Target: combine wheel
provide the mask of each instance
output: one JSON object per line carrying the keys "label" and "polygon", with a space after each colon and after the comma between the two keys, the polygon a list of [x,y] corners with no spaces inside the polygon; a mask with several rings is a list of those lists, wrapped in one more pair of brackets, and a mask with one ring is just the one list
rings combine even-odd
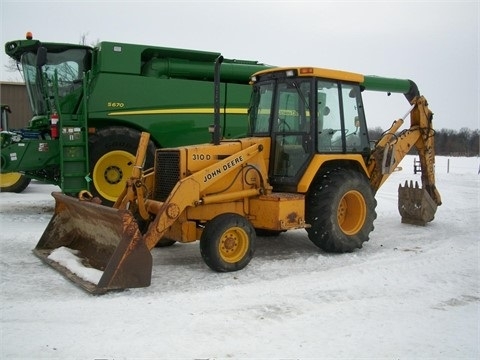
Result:
{"label": "combine wheel", "polygon": [[0,192],[9,192],[20,193],[27,188],[31,180],[31,179],[25,176],[20,173],[9,173],[5,174],[0,174]]}
{"label": "combine wheel", "polygon": [[250,222],[243,217],[239,215],[231,213],[226,213],[218,216],[207,223],[200,239],[200,248],[202,257],[207,265],[214,271],[223,272],[229,272],[243,269],[249,263],[253,256],[255,248],[255,242],[256,238],[255,231]]}
{"label": "combine wheel", "polygon": [[376,217],[376,201],[372,190],[366,177],[357,171],[350,169],[338,168],[327,172],[313,184],[307,197],[306,220],[312,226],[307,229],[310,240],[321,249],[331,252],[351,252],[357,248],[361,248],[363,243],[369,239],[369,235],[373,228],[373,223]]}
{"label": "combine wheel", "polygon": [[[124,189],[126,180],[131,176],[133,166],[140,137],[140,132],[132,129],[121,127],[108,127],[100,130],[89,138],[90,160],[90,169],[93,182],[92,194],[99,197],[107,205],[112,205]],[[146,160],[145,169],[152,167],[154,159],[155,148],[154,144],[150,140]]]}

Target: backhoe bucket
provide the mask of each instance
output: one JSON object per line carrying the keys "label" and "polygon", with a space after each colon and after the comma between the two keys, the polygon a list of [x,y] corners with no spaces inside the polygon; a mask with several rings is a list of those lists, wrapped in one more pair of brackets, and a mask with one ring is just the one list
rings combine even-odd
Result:
{"label": "backhoe bucket", "polygon": [[437,208],[437,205],[425,189],[419,187],[418,182],[416,182],[414,187],[412,180],[409,185],[407,181],[406,181],[404,186],[399,185],[398,194],[398,207],[403,223],[425,226],[427,222],[433,221]]}
{"label": "backhoe bucket", "polygon": [[55,192],[51,194],[56,200],[55,212],[34,251],[37,256],[89,292],[99,294],[111,290],[140,287],[146,287],[150,285],[152,268],[152,257],[144,242],[135,219],[129,210],[120,210],[100,205],[93,202],[84,201]]}

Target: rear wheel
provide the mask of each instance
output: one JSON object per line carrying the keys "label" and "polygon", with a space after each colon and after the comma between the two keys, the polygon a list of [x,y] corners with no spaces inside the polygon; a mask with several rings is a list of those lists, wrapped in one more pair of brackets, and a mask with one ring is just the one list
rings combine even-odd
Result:
{"label": "rear wheel", "polygon": [[200,239],[200,248],[202,257],[207,265],[214,271],[223,272],[229,272],[243,269],[251,260],[254,254],[256,237],[254,229],[250,222],[240,215],[231,213],[226,213],[218,216],[207,223]]}
{"label": "rear wheel", "polygon": [[[90,160],[90,168],[93,184],[91,191],[93,195],[99,197],[106,204],[111,205],[115,202],[125,187],[125,182],[131,176],[140,137],[140,132],[135,130],[123,127],[111,127],[100,130],[89,138]],[[155,148],[154,143],[150,141],[147,152],[145,165],[145,169],[152,167],[154,159]]]}
{"label": "rear wheel", "polygon": [[9,173],[5,174],[0,174],[0,192],[11,192],[20,193],[24,191],[28,186],[31,180],[31,179],[20,173]]}
{"label": "rear wheel", "polygon": [[311,226],[307,230],[310,240],[321,249],[332,252],[349,252],[362,247],[363,243],[369,239],[369,234],[374,228],[373,223],[376,217],[376,201],[372,190],[366,177],[362,174],[352,169],[337,168],[327,172],[314,183],[307,197],[306,220]]}

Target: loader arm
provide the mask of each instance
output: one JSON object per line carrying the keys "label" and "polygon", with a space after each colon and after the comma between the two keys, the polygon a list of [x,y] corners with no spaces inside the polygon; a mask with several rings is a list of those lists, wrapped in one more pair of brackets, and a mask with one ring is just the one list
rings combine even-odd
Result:
{"label": "loader arm", "polygon": [[[156,216],[150,225],[144,236],[143,240],[147,248],[150,250],[155,247],[169,227],[174,223],[187,207],[197,206],[207,201],[208,197],[201,198],[200,194],[209,187],[215,183],[222,180],[226,176],[244,167],[248,161],[263,151],[263,145],[255,144],[238,152],[179,181],[175,186],[165,202],[162,203],[154,200],[146,200],[146,207],[151,211],[155,212]],[[253,188],[229,194],[224,200],[232,201],[257,195],[264,191],[264,188]],[[217,175],[211,179],[208,175],[214,173]],[[222,199],[216,196],[220,201]]]}
{"label": "loader arm", "polygon": [[[101,205],[94,201],[86,201],[58,193],[52,193],[56,201],[55,212],[34,251],[37,256],[89,292],[99,294],[110,290],[149,286],[151,281],[152,257],[150,252],[165,232],[176,220],[187,207],[214,201],[232,201],[259,194],[266,190],[266,186],[262,185],[221,196],[221,194],[201,196],[204,190],[233,172],[242,170],[244,166],[263,150],[263,144],[254,144],[179,181],[164,203],[146,199],[145,208],[156,216],[146,233],[142,236],[136,219],[132,212],[127,209],[129,205],[139,200],[144,200],[142,191],[136,191],[143,179],[138,169],[135,173],[121,200],[117,204],[118,208],[111,208]],[[79,257],[80,261],[88,267],[101,271],[101,276],[98,281],[86,280],[83,274],[74,272],[58,259],[52,258],[52,254],[62,248],[67,248]],[[137,155],[136,165],[140,164],[144,156],[143,151],[148,138],[144,133]],[[213,173],[217,175],[212,178],[207,175]],[[258,169],[265,175],[266,169]]]}

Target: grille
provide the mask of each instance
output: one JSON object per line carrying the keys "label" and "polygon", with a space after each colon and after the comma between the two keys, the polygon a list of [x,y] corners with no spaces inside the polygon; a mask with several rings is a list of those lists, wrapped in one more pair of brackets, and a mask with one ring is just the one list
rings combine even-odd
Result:
{"label": "grille", "polygon": [[164,201],[166,200],[176,184],[180,179],[180,152],[177,150],[170,151],[158,150],[155,157],[155,169],[154,192],[154,199],[160,201]]}

